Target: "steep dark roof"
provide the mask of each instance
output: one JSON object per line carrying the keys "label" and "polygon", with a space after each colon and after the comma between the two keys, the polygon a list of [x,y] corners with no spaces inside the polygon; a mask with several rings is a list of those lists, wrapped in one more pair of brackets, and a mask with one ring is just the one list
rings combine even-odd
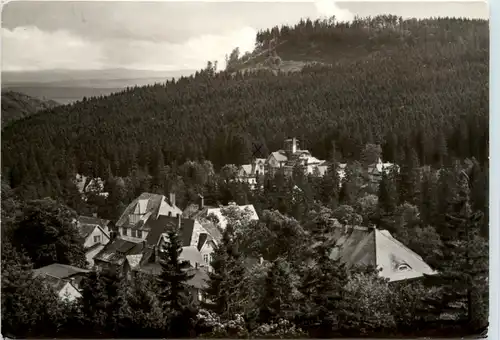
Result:
{"label": "steep dark roof", "polygon": [[137,242],[117,237],[111,242],[106,245],[94,258],[94,260],[106,262],[116,264],[123,264],[126,255],[140,254],[143,248],[142,240],[138,240]]}
{"label": "steep dark roof", "polygon": [[201,233],[199,237],[199,239],[197,247],[198,250],[201,250],[203,246],[207,240],[207,239],[209,235],[206,233]]}
{"label": "steep dark roof", "polygon": [[50,276],[62,279],[67,278],[76,274],[88,273],[89,270],[76,267],[69,265],[55,263],[50,265],[33,270],[34,276],[45,275],[50,275]]}
{"label": "steep dark roof", "polygon": [[151,246],[156,245],[161,234],[177,228],[178,222],[178,218],[173,218],[166,216],[161,215],[156,219],[150,219],[145,223],[149,229],[148,234],[146,238],[146,243]]}
{"label": "steep dark roof", "polygon": [[95,217],[83,216],[79,216],[78,218],[78,222],[84,224],[90,224],[94,225],[105,226],[109,224],[110,220],[102,219]]}

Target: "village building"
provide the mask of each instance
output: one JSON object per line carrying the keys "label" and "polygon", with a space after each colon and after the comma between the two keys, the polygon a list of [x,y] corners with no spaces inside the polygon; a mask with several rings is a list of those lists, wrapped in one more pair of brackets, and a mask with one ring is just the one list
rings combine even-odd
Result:
{"label": "village building", "polygon": [[85,277],[89,270],[67,265],[55,263],[50,265],[33,270],[33,276],[42,278],[47,284],[62,301],[71,302],[81,297],[80,288],[81,280]]}
{"label": "village building", "polygon": [[154,220],[159,218],[159,216],[172,216],[174,217],[182,215],[182,210],[176,206],[175,197],[175,193],[170,193],[168,202],[165,196],[157,194],[146,193],[142,193],[139,197],[130,203],[124,211],[116,223],[116,230],[121,236],[130,237],[136,239],[146,239],[148,232],[146,225],[149,220]]}
{"label": "village building", "polygon": [[[414,252],[397,240],[386,230],[357,226],[346,226],[342,225],[337,221],[333,219],[333,232],[326,235],[328,242],[331,246],[330,257],[333,259],[341,259],[348,267],[353,266],[373,266],[380,269],[379,275],[387,279],[392,282],[422,278],[426,275],[433,275],[437,273],[424,261],[422,257]],[[315,246],[321,243],[317,242]]]}
{"label": "village building", "polygon": [[79,216],[76,222],[79,233],[82,240],[86,258],[90,269],[95,265],[93,259],[98,252],[110,241],[110,221],[95,217]]}
{"label": "village building", "polygon": [[241,182],[248,183],[251,189],[254,189],[257,184],[258,180],[264,177],[265,173],[266,163],[266,158],[255,158],[251,164],[245,164],[238,167],[238,171],[236,175],[236,180]]}
{"label": "village building", "polygon": [[195,275],[189,282],[193,295],[198,299],[203,288],[204,279],[211,269],[210,264],[214,248],[218,241],[197,220],[183,218],[178,213],[176,217],[161,215],[156,218],[148,218],[141,226],[141,230],[146,232],[134,236],[118,235],[94,258],[97,270],[105,270],[121,274],[130,279],[138,272],[155,275],[161,274],[160,258],[168,241],[168,232],[173,230],[177,231],[182,250],[180,257],[180,261],[187,261],[190,266],[188,270]]}
{"label": "village building", "polygon": [[320,173],[324,174],[327,168],[325,160],[320,160],[315,157],[307,150],[301,150],[299,147],[299,141],[295,138],[288,139],[284,141],[284,149],[273,152],[270,154],[266,161],[267,171],[274,173],[279,169],[283,169],[285,175],[290,177],[293,173],[293,170],[296,165],[302,165],[306,174]]}

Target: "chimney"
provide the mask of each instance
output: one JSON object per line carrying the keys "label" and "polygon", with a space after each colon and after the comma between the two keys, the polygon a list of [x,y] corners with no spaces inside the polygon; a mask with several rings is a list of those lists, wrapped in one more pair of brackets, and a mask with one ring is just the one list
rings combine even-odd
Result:
{"label": "chimney", "polygon": [[172,193],[171,191],[170,196],[170,202],[169,202],[172,207],[176,206],[176,198],[175,193]]}
{"label": "chimney", "polygon": [[199,210],[205,209],[204,208],[204,199],[203,195],[199,194],[200,201],[199,202]]}

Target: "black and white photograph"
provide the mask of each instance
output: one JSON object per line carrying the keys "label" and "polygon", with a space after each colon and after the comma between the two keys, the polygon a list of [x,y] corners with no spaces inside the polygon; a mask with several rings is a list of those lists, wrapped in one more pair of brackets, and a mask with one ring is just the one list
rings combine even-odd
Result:
{"label": "black and white photograph", "polygon": [[491,338],[490,297],[490,16],[488,3],[476,1],[258,1],[42,1],[16,0],[1,4],[1,338],[124,339],[203,338],[207,339],[428,338],[468,339]]}

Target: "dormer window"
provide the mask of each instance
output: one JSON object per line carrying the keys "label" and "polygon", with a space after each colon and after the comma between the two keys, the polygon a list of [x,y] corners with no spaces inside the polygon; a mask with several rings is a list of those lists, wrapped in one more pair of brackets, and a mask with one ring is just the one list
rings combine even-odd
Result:
{"label": "dormer window", "polygon": [[397,266],[397,270],[400,271],[406,271],[411,270],[411,267],[409,265],[405,264],[401,264]]}

